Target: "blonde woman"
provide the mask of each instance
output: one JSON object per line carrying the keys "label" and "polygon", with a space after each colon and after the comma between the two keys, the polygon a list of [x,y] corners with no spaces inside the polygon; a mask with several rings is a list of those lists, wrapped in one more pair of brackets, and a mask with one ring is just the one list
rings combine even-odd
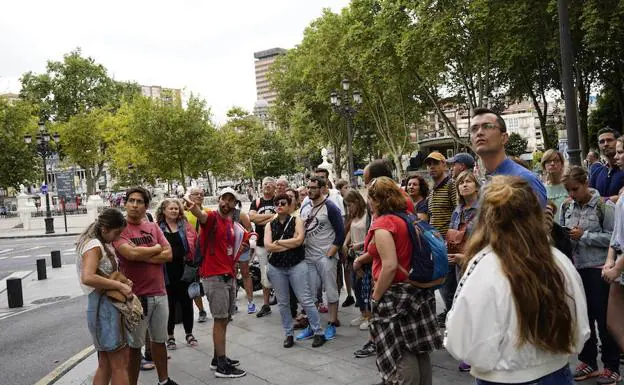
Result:
{"label": "blonde woman", "polygon": [[542,231],[544,220],[543,210],[529,183],[519,177],[495,176],[482,192],[481,206],[475,230],[466,246],[464,272],[447,319],[445,347],[452,356],[469,364],[478,385],[525,383],[540,385],[573,385],[574,381],[569,366],[570,355],[581,351],[590,334],[584,290],[581,279],[573,264],[558,250],[550,246],[547,238]]}
{"label": "blonde woman", "polygon": [[[549,148],[542,157],[541,164],[544,175],[544,182],[547,193],[547,199],[553,202],[557,208],[561,208],[562,203],[570,196],[561,180],[564,170],[565,161],[561,152]],[[555,218],[556,223],[560,223],[558,215]]]}

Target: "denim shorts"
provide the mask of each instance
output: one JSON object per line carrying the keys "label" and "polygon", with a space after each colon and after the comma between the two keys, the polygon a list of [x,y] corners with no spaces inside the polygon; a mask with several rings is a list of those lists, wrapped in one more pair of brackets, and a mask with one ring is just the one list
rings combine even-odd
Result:
{"label": "denim shorts", "polygon": [[251,249],[249,249],[247,250],[241,254],[239,258],[239,262],[249,262],[251,251]]}
{"label": "denim shorts", "polygon": [[120,312],[114,307],[108,296],[100,294],[96,289],[88,295],[87,318],[87,323],[89,331],[92,337],[93,343],[97,351],[110,352],[115,351],[126,346],[128,339],[128,333],[125,327],[122,325]]}
{"label": "denim shorts", "polygon": [[[568,365],[567,365],[562,368],[550,374],[532,381],[516,384],[514,385],[574,385],[575,383],[572,374]],[[504,383],[493,382],[477,379],[476,380],[476,385],[507,385],[507,383],[503,384]]]}

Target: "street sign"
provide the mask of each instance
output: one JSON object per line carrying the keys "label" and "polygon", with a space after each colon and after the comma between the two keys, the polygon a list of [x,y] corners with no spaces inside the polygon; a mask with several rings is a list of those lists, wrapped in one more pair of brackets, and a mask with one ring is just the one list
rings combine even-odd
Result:
{"label": "street sign", "polygon": [[73,171],[64,171],[62,172],[58,172],[56,175],[57,194],[59,198],[62,197],[66,199],[75,195],[75,190],[73,176]]}
{"label": "street sign", "polygon": [[41,193],[42,194],[44,195],[48,193],[48,188],[47,184],[42,184],[40,189]]}

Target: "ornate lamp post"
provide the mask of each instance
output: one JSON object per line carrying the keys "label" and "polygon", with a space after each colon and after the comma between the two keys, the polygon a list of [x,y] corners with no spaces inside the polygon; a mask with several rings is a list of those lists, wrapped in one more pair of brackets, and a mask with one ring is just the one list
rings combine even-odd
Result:
{"label": "ornate lamp post", "polygon": [[353,137],[353,119],[358,111],[357,107],[361,104],[362,100],[360,92],[356,90],[349,92],[350,88],[350,83],[348,79],[343,79],[341,83],[342,87],[342,92],[334,91],[330,94],[330,102],[335,112],[337,112],[347,120],[347,140],[348,164],[349,182],[353,188],[357,188],[357,180],[354,175],[354,167],[352,147]]}
{"label": "ornate lamp post", "polygon": [[[59,133],[55,133],[51,136],[47,130],[44,122],[43,121],[39,123],[39,131],[35,138],[36,140],[36,151],[43,161],[44,183],[45,189],[44,191],[46,199],[46,215],[44,219],[45,223],[45,233],[50,234],[55,232],[53,223],[54,219],[51,214],[48,184],[47,162],[47,158],[55,152],[50,145],[52,140],[58,145],[60,138]],[[32,143],[32,136],[27,134],[24,138],[25,143],[30,144]]]}

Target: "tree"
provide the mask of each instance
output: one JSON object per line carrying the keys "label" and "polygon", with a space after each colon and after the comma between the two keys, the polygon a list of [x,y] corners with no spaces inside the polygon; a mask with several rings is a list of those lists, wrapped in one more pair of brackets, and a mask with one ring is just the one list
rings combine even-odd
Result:
{"label": "tree", "polygon": [[528,141],[521,136],[520,134],[516,133],[512,133],[509,135],[509,139],[505,147],[507,155],[512,156],[518,157],[526,152],[527,145]]}
{"label": "tree", "polygon": [[37,119],[34,115],[35,109],[30,103],[23,101],[18,101],[14,104],[10,103],[4,98],[0,97],[0,146],[2,150],[0,153],[0,186],[5,188],[10,187],[18,188],[20,184],[24,184],[41,176],[37,174],[41,171],[40,160],[36,155],[34,150],[34,146],[27,146],[23,139],[26,134],[30,134],[34,136],[37,128]]}

